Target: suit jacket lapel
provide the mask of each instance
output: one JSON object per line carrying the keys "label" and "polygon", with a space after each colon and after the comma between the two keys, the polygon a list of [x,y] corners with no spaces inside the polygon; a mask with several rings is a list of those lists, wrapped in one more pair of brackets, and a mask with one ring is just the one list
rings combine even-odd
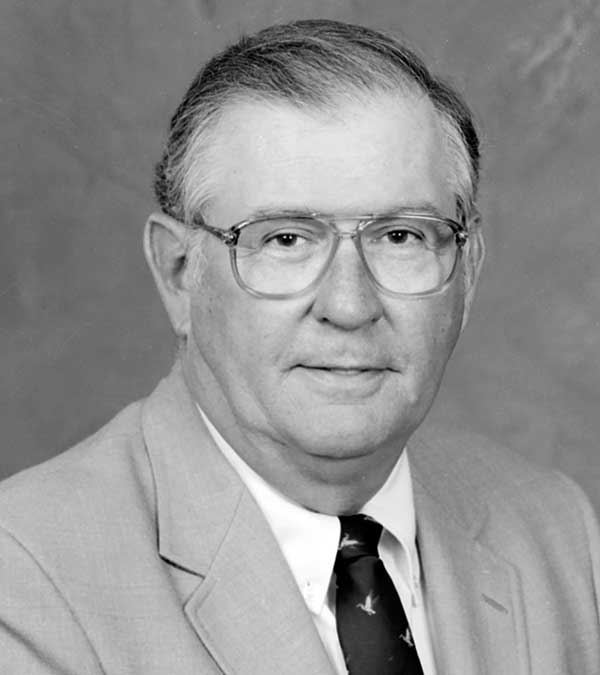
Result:
{"label": "suit jacket lapel", "polygon": [[514,675],[529,672],[527,648],[522,626],[523,615],[518,573],[513,566],[485,546],[485,532],[488,510],[485,504],[477,500],[460,480],[460,471],[444,470],[452,459],[452,448],[439,448],[416,440],[411,443],[411,468],[413,476],[419,550],[422,564],[425,594],[432,623],[432,634],[439,673]]}
{"label": "suit jacket lapel", "polygon": [[333,671],[306,605],[265,519],[236,473],[215,446],[203,423],[177,365],[172,374],[162,383],[144,405],[143,420],[144,432],[156,486],[160,556],[187,575],[195,575],[198,580],[195,590],[185,603],[185,613],[192,627],[223,671],[231,675],[261,672],[280,672],[292,675],[316,674],[331,675]]}
{"label": "suit jacket lapel", "polygon": [[245,492],[228,531],[204,582],[186,605],[186,612],[198,633],[225,667],[226,672],[239,673],[287,673],[298,675],[309,673],[332,674],[331,666],[304,601],[267,525],[248,492]]}

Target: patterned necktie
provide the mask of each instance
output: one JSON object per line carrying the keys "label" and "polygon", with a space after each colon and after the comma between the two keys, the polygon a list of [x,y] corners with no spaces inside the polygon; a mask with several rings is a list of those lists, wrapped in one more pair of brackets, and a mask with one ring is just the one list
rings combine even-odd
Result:
{"label": "patterned necktie", "polygon": [[422,670],[402,604],[391,579],[379,557],[377,548],[382,529],[381,525],[366,515],[340,516],[341,536],[334,570],[336,574],[336,618],[338,634],[350,675],[422,675]]}

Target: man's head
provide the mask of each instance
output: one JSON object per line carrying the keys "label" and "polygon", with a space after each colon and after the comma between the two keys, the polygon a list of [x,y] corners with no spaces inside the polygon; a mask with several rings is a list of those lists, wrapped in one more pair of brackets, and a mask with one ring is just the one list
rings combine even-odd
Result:
{"label": "man's head", "polygon": [[[157,195],[164,213],[151,216],[146,231],[146,252],[175,330],[183,340],[182,358],[189,385],[203,409],[234,448],[260,474],[292,498],[325,512],[359,507],[384,481],[410,435],[427,413],[468,312],[482,256],[482,246],[474,206],[479,166],[477,139],[467,108],[451,90],[432,77],[413,54],[386,36],[358,27],[318,20],[271,28],[239,43],[211,61],[194,82],[173,119],[167,149],[157,171]],[[317,280],[304,291],[282,298],[250,293],[235,277],[226,245],[201,229],[205,226],[221,231],[254,218],[289,213],[322,213],[331,230],[347,233]],[[401,254],[380,254],[382,240],[367,230],[359,245],[347,235],[357,227],[357,216],[394,216],[408,211],[422,213],[444,229],[443,219],[461,221],[470,232],[462,251],[457,238],[447,237],[443,255],[457,261],[439,287],[419,286],[406,280],[430,278],[423,270],[443,257],[437,246],[424,241],[425,258],[412,259],[422,231],[409,226],[385,236],[385,245],[401,243]],[[289,256],[290,235],[277,239],[276,274],[270,281],[252,279],[260,285],[304,274],[305,265],[281,269],[281,247]],[[261,244],[236,255],[264,276],[267,272],[255,262],[266,242]],[[372,275],[377,264],[393,275]],[[201,272],[194,263],[202,248]]]}
{"label": "man's head", "polygon": [[283,102],[299,109],[333,115],[344,102],[365,104],[372,98],[388,93],[428,97],[437,112],[444,137],[443,155],[448,164],[448,177],[456,194],[458,211],[467,216],[473,213],[479,177],[479,154],[478,139],[469,110],[459,96],[440,79],[432,76],[418,56],[390,36],[359,26],[324,20],[313,20],[269,27],[253,36],[244,38],[211,60],[193,81],[171,121],[170,132],[164,154],[156,169],[155,191],[162,211],[187,223],[207,206],[219,177],[214,175],[222,138],[219,123],[225,113],[239,102]]}

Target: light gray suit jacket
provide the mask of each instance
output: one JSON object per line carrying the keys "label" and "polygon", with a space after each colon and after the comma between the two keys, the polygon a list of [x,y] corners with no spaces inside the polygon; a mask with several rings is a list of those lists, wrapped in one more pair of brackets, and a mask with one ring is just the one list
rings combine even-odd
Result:
{"label": "light gray suit jacket", "polygon": [[[55,459],[5,481],[0,488],[0,674],[115,674],[166,675],[235,674],[332,675],[332,668],[296,584],[257,505],[211,441],[177,367],[146,401],[130,406],[91,438]],[[600,540],[592,509],[578,488],[561,475],[533,468],[526,462],[473,438],[440,438],[414,440],[410,446],[418,524],[418,539],[439,675],[598,675],[600,671],[600,637],[599,618]]]}

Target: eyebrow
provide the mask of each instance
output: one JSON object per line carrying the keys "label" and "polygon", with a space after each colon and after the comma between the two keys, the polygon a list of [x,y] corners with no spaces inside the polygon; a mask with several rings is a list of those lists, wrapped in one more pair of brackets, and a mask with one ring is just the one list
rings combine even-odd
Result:
{"label": "eyebrow", "polygon": [[[361,212],[355,215],[349,213],[347,217],[365,216],[386,217],[398,215],[402,213],[411,212],[424,213],[442,218],[446,217],[434,203],[430,201],[419,201],[421,202],[408,203],[391,207],[382,211]],[[314,214],[333,215],[342,217],[346,214],[333,214],[328,212],[324,212],[314,208],[304,207],[285,208],[284,206],[279,206],[275,207],[264,207],[253,210],[246,219],[263,218],[281,214],[303,216],[309,216]]]}

